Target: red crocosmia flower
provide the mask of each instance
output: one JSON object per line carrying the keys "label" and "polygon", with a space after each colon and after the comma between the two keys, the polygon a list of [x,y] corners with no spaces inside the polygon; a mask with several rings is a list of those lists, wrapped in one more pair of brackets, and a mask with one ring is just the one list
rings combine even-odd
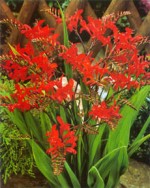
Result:
{"label": "red crocosmia flower", "polygon": [[[37,91],[36,87],[24,87],[19,84],[15,84],[15,91],[11,96],[14,100],[14,104],[12,104],[8,105],[10,110],[11,108],[12,110],[16,108],[20,109],[22,111],[27,111],[33,108],[37,108],[38,107],[38,103],[36,102],[39,100],[38,89]],[[37,94],[34,94],[35,93]]]}
{"label": "red crocosmia flower", "polygon": [[22,66],[15,62],[11,61],[5,61],[3,65],[2,66],[7,72],[8,75],[10,79],[14,80],[15,82],[24,81],[28,79],[27,76],[28,78],[28,67],[26,66]]}
{"label": "red crocosmia flower", "polygon": [[110,45],[111,43],[111,38],[110,36],[106,36],[106,33],[108,29],[116,33],[118,30],[114,23],[111,21],[104,22],[103,20],[99,19],[95,19],[91,17],[88,17],[88,23],[87,23],[83,20],[80,21],[81,26],[82,26],[80,30],[80,32],[81,34],[83,30],[84,32],[84,30],[88,32],[92,38],[92,39],[96,39],[100,41],[102,44],[103,45],[108,45],[106,44]]}
{"label": "red crocosmia flower", "polygon": [[[62,120],[60,116],[59,117],[58,115],[57,120],[59,124],[59,128],[58,130],[56,124],[52,126],[51,130],[46,133],[46,135],[48,138],[48,140],[50,147],[51,148],[47,149],[47,153],[50,154],[52,162],[53,170],[54,168],[54,173],[58,175],[60,172],[61,174],[62,169],[60,169],[63,164],[64,164],[65,158],[68,152],[69,153],[76,154],[76,149],[75,151],[77,136],[76,138],[75,133],[74,131],[70,131],[70,124],[66,123]],[[60,163],[60,167],[59,165]]]}
{"label": "red crocosmia flower", "polygon": [[56,17],[56,21],[58,25],[59,24],[62,23],[62,19],[58,17],[57,19]]}
{"label": "red crocosmia flower", "polygon": [[128,73],[131,75],[135,75],[137,79],[138,78],[140,77],[140,76],[145,74],[146,72],[146,68],[148,68],[150,63],[148,63],[148,62],[144,60],[142,56],[140,57],[139,58],[137,54],[133,56],[131,60],[133,60],[131,61],[133,62],[128,65],[129,66],[128,69]]}
{"label": "red crocosmia flower", "polygon": [[29,101],[21,101],[21,99],[18,103],[12,104],[8,104],[4,105],[8,107],[7,108],[9,109],[9,111],[13,112],[16,108],[23,112],[26,111],[30,110],[31,108],[31,104],[30,106]]}
{"label": "red crocosmia flower", "polygon": [[118,73],[111,73],[111,77],[114,89],[117,90],[120,88],[122,89],[126,88],[129,89],[133,88],[137,88],[139,85],[137,81],[132,79],[129,75],[126,75]]}
{"label": "red crocosmia flower", "polygon": [[52,99],[57,101],[61,103],[61,102],[65,100],[69,100],[69,101],[73,98],[74,94],[73,89],[74,84],[74,80],[72,79],[69,80],[68,84],[67,84],[64,86],[63,87],[62,80],[61,78],[60,80],[55,82],[56,84],[54,87],[55,89],[52,94],[51,97]]}
{"label": "red crocosmia flower", "polygon": [[97,119],[103,122],[109,123],[107,124],[112,128],[113,128],[117,125],[117,121],[121,118],[121,115],[119,113],[119,107],[115,104],[112,106],[108,107],[106,103],[105,102],[104,100],[100,105],[93,105],[91,111],[89,112],[89,116],[90,115],[95,119]]}
{"label": "red crocosmia flower", "polygon": [[76,45],[74,43],[70,48],[66,49],[65,52],[59,54],[60,56],[61,57],[66,60],[66,63],[70,63],[70,64],[75,66],[76,64],[77,63],[73,61],[76,61],[76,58],[78,54],[78,50]]}
{"label": "red crocosmia flower", "polygon": [[23,49],[22,47],[21,49],[20,45],[18,45],[16,46],[16,50],[22,58],[23,58],[28,61],[30,61],[30,59],[34,54],[34,49],[31,43],[32,42],[28,42]]}
{"label": "red crocosmia flower", "polygon": [[20,29],[22,34],[24,34],[27,38],[32,40],[32,39],[44,37],[50,37],[48,36],[52,33],[50,32],[54,30],[53,29],[48,27],[49,26],[44,26],[42,27],[43,22],[44,24],[44,20],[41,20],[37,21],[37,22],[33,28],[29,28],[23,27]]}
{"label": "red crocosmia flower", "polygon": [[78,28],[79,21],[82,19],[81,13],[82,15],[83,10],[79,9],[81,10],[76,11],[74,15],[73,15],[69,18],[68,18],[67,22],[68,20],[67,28],[68,26],[69,31],[73,32],[71,31],[79,29]]}
{"label": "red crocosmia flower", "polygon": [[83,54],[85,53],[78,54],[77,47],[74,45],[73,45],[63,53],[60,55],[67,61],[65,62],[71,64],[73,69],[78,71],[82,76],[82,78],[83,82],[87,84],[87,85],[91,85],[95,84],[100,85],[104,85],[101,82],[102,77],[109,73],[109,71],[107,67],[105,66],[103,69],[100,65],[100,62],[99,62],[94,65],[92,65],[93,57],[92,59],[91,54],[85,55],[87,54]]}
{"label": "red crocosmia flower", "polygon": [[8,108],[10,112],[14,112],[14,110],[19,106],[16,104],[11,104],[7,105],[4,105],[8,107],[6,108]]}
{"label": "red crocosmia flower", "polygon": [[38,69],[42,74],[45,73],[50,76],[53,76],[53,73],[56,67],[57,67],[56,63],[50,63],[49,59],[47,58],[48,57],[43,54],[45,53],[41,53],[37,56],[36,56],[32,59],[32,63],[35,64]]}
{"label": "red crocosmia flower", "polygon": [[13,80],[17,82],[22,81],[26,81],[28,78],[27,73],[28,75],[28,68],[26,67],[20,67],[22,66],[19,67],[18,65],[19,69],[16,69],[9,73],[9,77]]}

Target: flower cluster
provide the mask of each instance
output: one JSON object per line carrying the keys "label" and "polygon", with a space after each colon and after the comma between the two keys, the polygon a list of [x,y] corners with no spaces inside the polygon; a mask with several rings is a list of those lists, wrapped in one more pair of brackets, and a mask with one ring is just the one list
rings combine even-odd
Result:
{"label": "flower cluster", "polygon": [[[149,68],[148,62],[143,59],[143,57],[139,56],[138,53],[137,46],[140,45],[143,38],[142,36],[138,36],[132,37],[132,31],[130,28],[126,28],[126,31],[122,33],[119,30],[116,26],[114,22],[109,19],[94,19],[89,16],[87,24],[83,19],[80,18],[80,22],[81,26],[80,33],[84,30],[89,33],[92,39],[92,45],[97,40],[101,42],[103,48],[106,47],[107,49],[104,57],[100,58],[96,63],[92,63],[93,61],[92,55],[90,51],[79,53],[76,45],[75,44],[70,47],[66,51],[61,54],[61,57],[67,61],[65,62],[72,65],[73,69],[78,71],[82,76],[85,84],[91,85],[95,84],[99,86],[104,85],[104,83],[108,85],[112,85],[113,89],[117,90],[120,89],[127,89],[136,88],[140,87],[141,82],[140,81],[144,79],[146,85],[147,79],[145,78],[146,72],[146,68]],[[108,37],[106,33],[108,30],[111,31]],[[73,18],[74,21],[74,15]]]}
{"label": "flower cluster", "polygon": [[[9,110],[13,112],[16,108],[24,112],[32,109],[45,110],[50,109],[53,104],[58,111],[53,117],[59,114],[60,106],[64,108],[64,113],[68,113],[67,116],[72,115],[81,120],[72,121],[75,127],[81,127],[78,132],[82,131],[95,133],[99,132],[95,128],[97,124],[107,123],[111,129],[115,128],[119,119],[121,118],[120,111],[121,106],[120,101],[121,95],[125,96],[125,91],[138,88],[149,83],[148,62],[144,56],[140,56],[138,50],[138,46],[143,42],[147,40],[141,36],[133,36],[133,32],[130,28],[126,28],[125,32],[120,32],[115,23],[114,15],[105,17],[101,19],[96,19],[89,17],[86,22],[82,17],[82,10],[79,10],[67,20],[67,26],[70,31],[75,31],[83,46],[84,52],[79,52],[77,44],[71,44],[68,48],[57,41],[58,35],[53,33],[53,29],[43,25],[43,20],[38,21],[33,27],[17,22],[12,22],[29,41],[22,49],[19,45],[15,47],[10,45],[10,53],[1,57],[0,58],[2,62],[1,67],[7,75],[8,79],[13,81],[14,85],[14,89],[11,94],[11,97],[3,97],[3,106],[7,106]],[[74,126],[64,122],[59,115],[57,119],[59,126],[55,124],[47,134],[50,147],[47,152],[51,157],[55,175],[59,174],[62,170],[67,153],[76,154],[75,150],[77,138],[75,135],[75,131],[71,131]],[[89,48],[85,47],[80,35],[83,31],[88,33],[91,38],[91,43]],[[101,46],[100,52],[104,52],[102,56],[98,57],[95,61],[93,57],[93,50],[98,42]],[[66,66],[71,67],[72,73],[77,73],[78,78],[67,78],[71,76],[66,75]],[[95,125],[89,123],[91,119],[94,119]],[[107,95],[103,99],[103,91]],[[64,78],[66,78],[66,83],[64,84]],[[78,125],[79,121],[82,125]]]}
{"label": "flower cluster", "polygon": [[70,131],[70,125],[62,120],[60,116],[59,117],[58,115],[57,120],[59,124],[59,128],[58,129],[56,124],[52,126],[51,131],[48,131],[46,135],[48,138],[48,140],[50,147],[47,151],[47,153],[51,155],[53,170],[54,168],[54,174],[57,175],[62,171],[66,155],[69,153],[76,154],[76,149],[75,151],[77,136],[76,138],[75,133],[74,131]]}
{"label": "flower cluster", "polygon": [[[70,101],[74,95],[73,90],[73,81],[71,78],[68,83],[64,88],[62,82],[61,78],[54,79],[54,77],[57,73],[57,65],[54,61],[53,55],[51,52],[48,56],[44,50],[37,51],[33,46],[30,41],[37,39],[41,39],[43,37],[47,39],[44,41],[44,45],[39,45],[44,48],[46,46],[45,43],[46,41],[53,49],[52,53],[55,53],[55,48],[57,51],[57,37],[54,35],[50,35],[51,30],[48,26],[42,27],[40,26],[44,21],[40,21],[32,28],[24,26],[21,27],[21,32],[25,34],[29,41],[24,48],[20,48],[19,44],[16,48],[11,47],[10,55],[1,66],[5,70],[7,74],[9,79],[13,80],[15,84],[15,90],[11,96],[14,100],[13,104],[10,101],[5,104],[11,112],[12,111],[17,108],[23,111],[29,110],[33,108],[41,108],[41,106],[45,106],[45,104],[49,105],[51,101],[63,102],[69,95]],[[49,55],[52,55],[50,60]]]}
{"label": "flower cluster", "polygon": [[141,7],[139,7],[145,11],[145,13],[149,13],[148,12],[150,9],[150,1],[148,0],[142,0],[140,1]]}
{"label": "flower cluster", "polygon": [[95,119],[96,117],[99,121],[103,121],[109,124],[112,129],[115,127],[118,121],[121,117],[121,115],[119,113],[119,109],[116,105],[115,103],[114,106],[108,107],[106,103],[104,101],[99,105],[93,105],[93,106],[90,112],[89,111],[89,115],[90,115]]}

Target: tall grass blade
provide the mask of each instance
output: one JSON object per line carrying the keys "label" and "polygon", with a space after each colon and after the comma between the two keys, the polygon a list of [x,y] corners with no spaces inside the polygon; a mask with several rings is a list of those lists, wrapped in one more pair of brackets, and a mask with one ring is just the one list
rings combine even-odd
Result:
{"label": "tall grass blade", "polygon": [[119,156],[122,151],[123,153],[126,152],[126,148],[128,147],[124,146],[121,146],[123,147],[119,147],[115,149],[106,155],[102,158],[94,165],[98,170],[104,180],[108,175],[110,170],[113,166],[114,165],[114,161],[117,161]]}
{"label": "tall grass blade", "polygon": [[[65,16],[60,5],[58,1],[57,2],[57,3],[59,7],[62,19],[63,25],[64,39],[64,45],[67,47],[69,47],[69,37],[66,23]],[[67,78],[72,78],[72,69],[71,65],[65,63],[64,65],[65,67],[65,71]]]}
{"label": "tall grass blade", "polygon": [[[99,127],[99,133],[95,135],[89,135],[89,165],[88,163],[89,169],[94,162],[94,158],[97,158],[96,154],[97,155],[100,155],[102,141],[102,137],[105,130],[105,127],[107,126],[103,125]],[[101,157],[99,156],[97,157],[99,158]]]}
{"label": "tall grass blade", "polygon": [[14,55],[21,55],[19,53],[11,44],[7,43]]}
{"label": "tall grass blade", "polygon": [[73,186],[71,187],[74,188],[81,188],[80,184],[76,176],[72,170],[67,162],[65,162],[65,168],[68,173],[69,176]]}
{"label": "tall grass blade", "polygon": [[6,111],[9,116],[11,120],[18,128],[21,132],[22,134],[26,134],[29,135],[29,131],[27,126],[25,122],[22,114],[19,110],[15,109],[14,112],[9,112],[11,111],[7,110]]}
{"label": "tall grass blade", "polygon": [[133,143],[130,147],[128,153],[129,156],[131,156],[137,151],[141,144],[147,140],[148,139],[150,139],[150,134],[147,135]]}
{"label": "tall grass blade", "polygon": [[33,136],[34,137],[40,142],[42,142],[41,136],[41,132],[39,128],[41,127],[37,127],[40,125],[36,124],[36,123],[33,116],[30,111],[27,112],[25,112],[23,113],[25,122],[27,123],[25,124],[29,127],[28,128]]}
{"label": "tall grass blade", "polygon": [[41,126],[40,124],[41,130],[42,140],[45,141],[46,141],[46,133],[49,129],[50,131],[51,126],[52,126],[48,115],[46,113],[42,112],[40,114],[40,122]]}
{"label": "tall grass blade", "polygon": [[[133,141],[135,142],[142,138],[145,133],[147,129],[150,125],[150,116],[149,116],[146,121],[142,127],[142,128],[139,133],[135,140]],[[133,142],[133,144],[134,144],[134,143]]]}
{"label": "tall grass blade", "polygon": [[34,159],[38,168],[41,172],[51,184],[55,187],[55,186],[58,187],[60,186],[57,181],[56,177],[54,176],[52,167],[51,166],[50,158],[48,156],[41,148],[33,139],[31,142],[30,140],[30,144],[32,148]]}
{"label": "tall grass blade", "polygon": [[89,171],[88,173],[88,177],[87,181],[89,188],[105,188],[103,179],[102,178],[100,175],[99,171],[98,170],[94,165]]}
{"label": "tall grass blade", "polygon": [[[132,109],[132,108],[127,105],[124,106],[121,110],[122,118],[119,122],[115,130],[110,132],[110,135],[108,140],[107,145],[105,149],[105,153],[109,152],[116,148],[120,146],[128,146],[129,142],[130,134],[130,130],[133,124],[136,119],[138,114],[141,107],[144,103],[145,99],[147,96],[150,90],[150,86],[144,86],[140,91],[136,92],[136,94],[129,100],[137,110]],[[113,139],[113,143],[112,141]]]}

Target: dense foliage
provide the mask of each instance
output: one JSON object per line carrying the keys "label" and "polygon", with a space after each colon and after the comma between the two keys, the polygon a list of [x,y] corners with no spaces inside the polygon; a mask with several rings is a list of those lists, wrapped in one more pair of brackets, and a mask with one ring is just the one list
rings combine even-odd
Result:
{"label": "dense foliage", "polygon": [[[8,88],[5,92],[1,94],[1,105],[5,110],[13,124],[17,126],[22,135],[26,135],[29,150],[33,152],[34,159],[36,164],[39,169],[48,180],[52,187],[96,187],[107,188],[116,187],[118,183],[120,175],[124,173],[128,165],[128,159],[150,135],[144,135],[150,121],[149,117],[134,141],[129,146],[130,130],[147,95],[150,90],[148,69],[149,67],[148,57],[139,55],[138,46],[149,41],[141,36],[133,36],[133,31],[127,27],[123,33],[117,28],[116,23],[121,16],[126,16],[130,12],[126,12],[116,15],[112,14],[101,19],[95,19],[88,17],[87,23],[82,16],[82,10],[79,10],[66,21],[62,12],[62,21],[59,17],[59,22],[63,21],[64,33],[64,43],[63,45],[58,42],[58,34],[54,33],[54,29],[42,24],[45,20],[40,20],[32,27],[14,20],[4,20],[2,21],[18,28],[21,33],[28,39],[28,43],[23,47],[8,44],[10,48],[10,52],[0,57],[2,62],[1,67],[3,74],[7,76]],[[78,50],[77,44],[73,44],[68,41],[68,37],[67,28],[70,32],[74,31],[79,38],[83,48],[83,52]],[[88,48],[84,44],[80,35],[83,31],[88,33],[91,38],[90,44]],[[93,58],[93,49],[98,41],[101,46],[100,55],[98,59]],[[10,81],[13,86],[11,90],[9,88]],[[128,95],[132,89],[132,96]],[[6,84],[2,82],[1,85]]]}

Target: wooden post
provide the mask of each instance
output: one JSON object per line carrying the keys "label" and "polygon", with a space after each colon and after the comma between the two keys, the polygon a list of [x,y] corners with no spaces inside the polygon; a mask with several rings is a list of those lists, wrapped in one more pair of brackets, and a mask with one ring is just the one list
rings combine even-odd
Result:
{"label": "wooden post", "polygon": [[[84,10],[86,0],[72,0],[69,4],[65,12],[65,18],[66,20],[70,18],[70,16],[72,16],[78,9],[82,9]],[[55,31],[55,33],[58,33],[59,35],[58,40],[61,42],[59,43],[63,43],[63,38],[64,40],[63,33],[63,25],[61,22],[57,27]]]}
{"label": "wooden post", "polygon": [[[122,11],[126,11],[130,0],[112,0],[110,4],[104,14],[104,16],[108,15],[115,12],[116,13]],[[95,46],[94,45],[92,52],[93,50],[93,57],[96,57],[97,53],[99,52],[102,47],[100,42],[98,40]],[[91,45],[92,39],[90,39],[87,44],[86,48],[88,49]]]}
{"label": "wooden post", "polygon": [[1,21],[3,19],[14,19],[15,18],[9,7],[7,5],[5,1],[4,0],[0,0],[0,11],[1,9],[0,13],[0,17]]}
{"label": "wooden post", "polygon": [[129,2],[128,11],[132,12],[130,13],[132,14],[128,16],[128,19],[130,23],[131,27],[131,28],[135,30],[136,33],[142,23],[142,21],[138,11],[137,10],[134,4],[133,0],[132,0]]}
{"label": "wooden post", "polygon": [[[26,24],[24,23],[29,24],[30,20],[31,19],[34,12],[37,6],[39,1],[37,0],[24,0],[24,2],[21,9],[19,14],[17,18],[20,22]],[[17,44],[19,41],[22,45],[23,37],[17,29],[13,29],[12,33],[9,39],[9,42],[12,44]]]}
{"label": "wooden post", "polygon": [[128,9],[128,7],[130,0],[112,0],[110,4],[104,14],[104,16],[108,15],[115,12],[116,13],[117,12],[124,11]]}
{"label": "wooden post", "polygon": [[56,28],[57,24],[55,18],[48,13],[44,11],[41,10],[49,9],[49,7],[46,2],[45,0],[40,0],[39,2],[38,11],[40,15],[46,22],[50,27],[55,28]]}
{"label": "wooden post", "polygon": [[[142,23],[138,31],[137,30],[137,34],[139,34],[146,37],[149,37],[150,40],[150,11],[149,11],[146,17]],[[142,50],[144,47],[146,51],[148,53],[150,53],[150,44],[142,44],[144,45],[140,45],[139,50]]]}
{"label": "wooden post", "polygon": [[87,3],[86,1],[85,8],[83,15],[83,16],[86,20],[88,16],[95,18],[97,18],[97,17],[94,11],[88,1]]}

